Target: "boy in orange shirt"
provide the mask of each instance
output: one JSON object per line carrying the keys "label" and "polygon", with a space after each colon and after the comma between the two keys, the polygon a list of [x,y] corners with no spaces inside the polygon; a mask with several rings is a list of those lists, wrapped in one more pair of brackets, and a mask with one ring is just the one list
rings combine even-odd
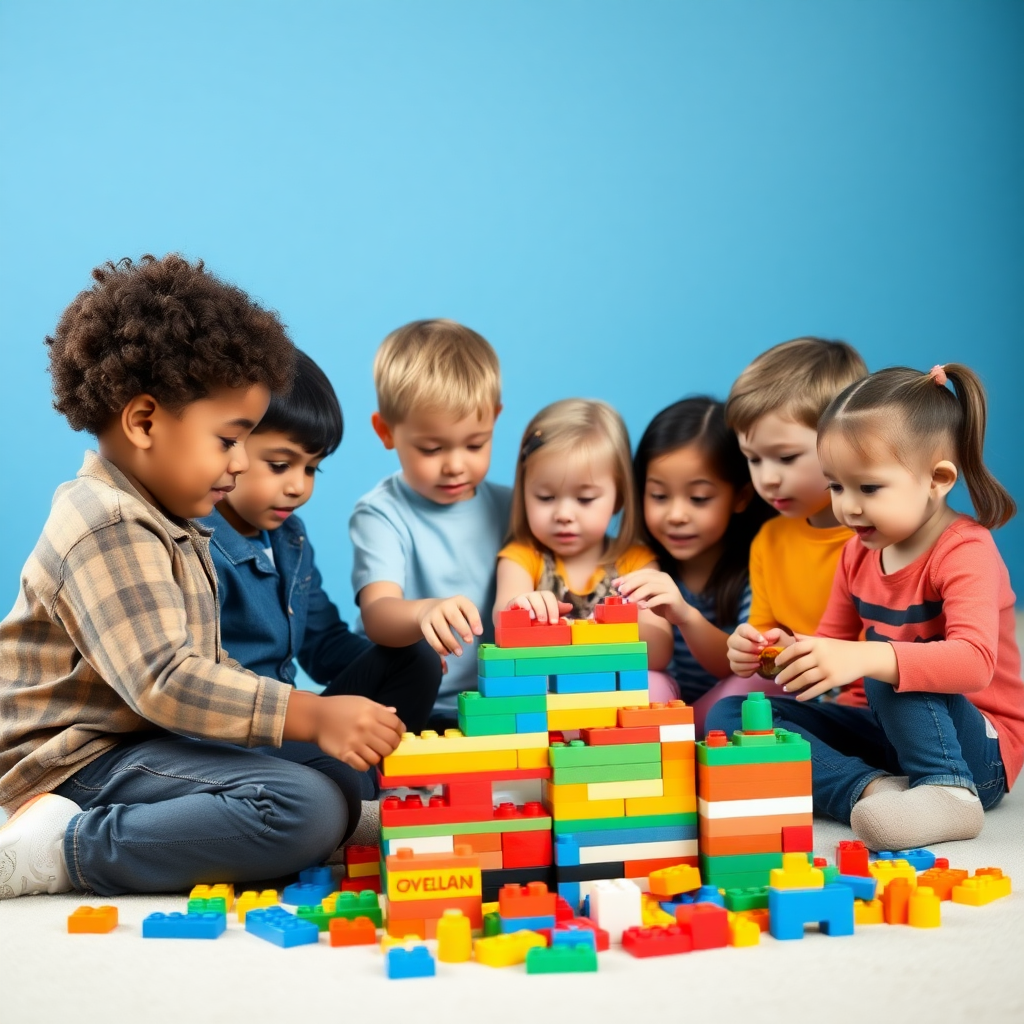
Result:
{"label": "boy in orange shirt", "polygon": [[[726,406],[727,423],[735,430],[757,493],[780,514],[763,525],[750,547],[751,608],[749,621],[738,626],[728,641],[729,664],[736,675],[748,678],[758,671],[760,652],[784,634],[813,634],[826,607],[843,544],[854,534],[833,515],[829,486],[819,463],[816,446],[818,420],[832,399],[868,372],[860,355],[847,343],[807,337],[778,344],[755,359],[733,384]],[[862,696],[848,690],[843,698],[857,702]]]}

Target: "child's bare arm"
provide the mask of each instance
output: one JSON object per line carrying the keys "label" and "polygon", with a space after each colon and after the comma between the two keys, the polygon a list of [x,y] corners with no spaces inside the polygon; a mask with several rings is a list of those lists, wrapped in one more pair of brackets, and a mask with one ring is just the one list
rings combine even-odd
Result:
{"label": "child's bare arm", "polygon": [[473,603],[461,595],[446,598],[406,600],[400,587],[392,582],[378,582],[367,585],[360,591],[358,597],[364,628],[368,638],[384,646],[408,646],[423,637],[442,658],[449,653],[459,656],[464,652],[458,638],[470,645],[475,637],[483,634],[483,627],[479,613]]}

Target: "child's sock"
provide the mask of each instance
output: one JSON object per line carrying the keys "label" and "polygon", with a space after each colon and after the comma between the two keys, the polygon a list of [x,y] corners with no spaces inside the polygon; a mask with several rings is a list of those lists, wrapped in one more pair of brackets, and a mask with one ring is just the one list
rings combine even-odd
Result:
{"label": "child's sock", "polygon": [[342,846],[380,846],[380,819],[379,804],[375,801],[361,801],[361,815],[358,823],[352,834]]}
{"label": "child's sock", "polygon": [[870,794],[866,795],[873,795],[884,792],[901,792],[906,791],[909,787],[909,780],[907,776],[903,776],[884,775],[876,778],[869,784]]}
{"label": "child's sock", "polygon": [[82,810],[73,801],[55,794],[44,794],[26,802],[0,829],[0,899],[43,893],[67,892],[73,889],[67,870],[63,849],[64,837],[69,821]]}
{"label": "child's sock", "polygon": [[980,834],[984,821],[984,811],[980,801],[971,791],[960,787],[924,785],[903,791],[879,791],[857,802],[851,814],[851,825],[855,833],[869,849],[895,851],[922,847],[931,843],[970,839]]}

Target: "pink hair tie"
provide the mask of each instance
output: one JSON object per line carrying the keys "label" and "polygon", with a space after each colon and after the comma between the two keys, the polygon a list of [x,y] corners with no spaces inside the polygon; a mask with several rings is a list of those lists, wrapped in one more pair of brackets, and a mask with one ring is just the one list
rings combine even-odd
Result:
{"label": "pink hair tie", "polygon": [[929,372],[929,374],[937,385],[941,387],[947,385],[947,376],[942,365],[936,364]]}

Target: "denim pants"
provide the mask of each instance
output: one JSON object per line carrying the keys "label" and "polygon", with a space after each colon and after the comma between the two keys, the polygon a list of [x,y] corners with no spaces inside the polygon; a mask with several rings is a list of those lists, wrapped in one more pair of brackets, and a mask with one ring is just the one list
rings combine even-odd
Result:
{"label": "denim pants", "polygon": [[[1006,777],[997,739],[987,735],[985,716],[963,695],[914,691],[900,694],[893,686],[871,679],[864,679],[868,708],[781,698],[771,699],[774,726],[800,733],[811,745],[814,811],[849,825],[851,811],[867,784],[883,774],[907,775],[911,787],[924,784],[958,786],[974,791],[986,810],[996,805],[1006,791]],[[706,719],[706,728],[732,732],[741,728],[741,697],[728,697],[715,704]]]}
{"label": "denim pants", "polygon": [[65,858],[73,887],[106,896],[131,893],[183,891],[200,882],[271,880],[323,862],[338,846],[349,826],[349,803],[337,785],[321,772],[249,749],[165,734],[151,735],[123,743],[88,764],[55,790],[83,808],[70,822],[64,838]]}

